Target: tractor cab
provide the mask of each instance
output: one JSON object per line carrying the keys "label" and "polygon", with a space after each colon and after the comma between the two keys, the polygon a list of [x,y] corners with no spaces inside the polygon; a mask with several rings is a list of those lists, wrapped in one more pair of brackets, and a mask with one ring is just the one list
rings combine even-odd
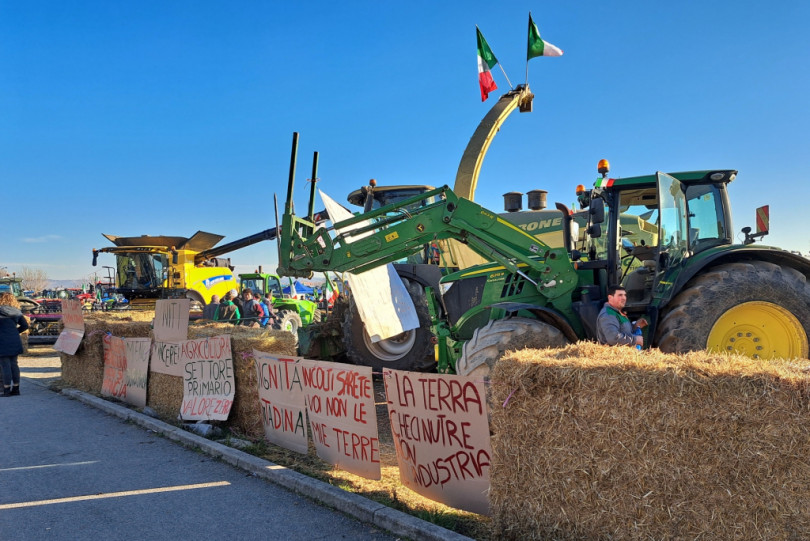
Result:
{"label": "tractor cab", "polygon": [[603,263],[605,284],[619,283],[628,291],[626,310],[630,313],[643,313],[655,298],[667,301],[672,295],[673,287],[679,275],[676,270],[702,252],[732,243],[732,229],[726,185],[736,177],[736,171],[707,171],[667,174],[659,172],[653,175],[623,179],[608,179],[606,167],[602,178],[597,180],[595,187],[585,199],[586,205],[597,198],[604,202],[604,235],[592,235],[585,239],[584,251]]}

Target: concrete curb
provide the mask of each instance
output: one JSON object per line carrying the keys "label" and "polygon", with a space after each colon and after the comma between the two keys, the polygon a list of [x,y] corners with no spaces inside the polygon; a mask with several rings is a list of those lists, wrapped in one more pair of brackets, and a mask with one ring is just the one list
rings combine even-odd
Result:
{"label": "concrete curb", "polygon": [[466,540],[470,538],[352,493],[346,492],[327,483],[315,479],[234,448],[218,443],[120,405],[75,389],[62,389],[62,394],[109,414],[131,422],[160,434],[187,447],[198,449],[211,456],[328,506],[366,523],[372,524],[397,535],[413,539],[443,541]]}

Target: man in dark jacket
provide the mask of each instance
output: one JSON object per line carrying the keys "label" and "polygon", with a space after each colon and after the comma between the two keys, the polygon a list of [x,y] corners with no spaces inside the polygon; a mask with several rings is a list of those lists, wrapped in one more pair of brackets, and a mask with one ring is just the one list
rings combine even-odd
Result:
{"label": "man in dark jacket", "polygon": [[20,372],[17,360],[18,355],[24,352],[20,334],[27,330],[29,326],[27,321],[20,310],[16,299],[11,293],[2,293],[0,297],[0,368],[3,378],[3,397],[19,395]]}

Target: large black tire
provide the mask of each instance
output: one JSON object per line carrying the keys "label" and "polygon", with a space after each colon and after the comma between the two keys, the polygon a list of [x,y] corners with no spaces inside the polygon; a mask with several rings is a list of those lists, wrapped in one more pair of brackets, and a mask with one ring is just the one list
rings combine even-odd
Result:
{"label": "large black tire", "polygon": [[664,352],[683,353],[688,351],[708,349],[763,358],[784,357],[808,357],[808,337],[810,333],[810,287],[804,274],[794,269],[760,261],[725,264],[711,269],[691,280],[669,305],[661,318],[654,344]]}
{"label": "large black tire", "polygon": [[321,323],[323,318],[323,317],[322,313],[320,309],[315,309],[313,313],[312,319],[312,323],[314,324]]}
{"label": "large black tire", "polygon": [[475,376],[487,380],[496,362],[508,351],[530,348],[564,347],[570,342],[560,330],[542,321],[519,317],[489,321],[485,326],[475,330],[471,339],[464,343],[461,356],[457,361],[455,369],[457,374],[465,376]]}
{"label": "large black tire", "polygon": [[343,324],[344,339],[348,358],[355,364],[372,367],[377,372],[384,368],[413,371],[428,371],[435,368],[435,361],[433,337],[430,328],[430,317],[425,296],[425,291],[419,283],[402,279],[414,303],[420,327],[381,341],[373,343],[366,332],[353,298],[349,301],[349,308],[346,312]]}
{"label": "large black tire", "polygon": [[297,312],[290,310],[281,310],[276,313],[275,321],[273,325],[274,329],[287,331],[291,333],[295,336],[297,342],[297,331],[302,325],[302,321],[300,316]]}

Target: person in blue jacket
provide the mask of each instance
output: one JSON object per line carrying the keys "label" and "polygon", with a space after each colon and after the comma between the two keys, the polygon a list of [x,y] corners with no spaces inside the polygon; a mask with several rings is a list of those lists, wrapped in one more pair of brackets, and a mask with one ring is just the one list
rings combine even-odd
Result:
{"label": "person in blue jacket", "polygon": [[20,334],[27,330],[29,326],[19,307],[16,297],[9,293],[2,293],[0,297],[0,370],[2,370],[3,384],[3,397],[19,395],[20,373],[17,357],[23,352],[23,346]]}

